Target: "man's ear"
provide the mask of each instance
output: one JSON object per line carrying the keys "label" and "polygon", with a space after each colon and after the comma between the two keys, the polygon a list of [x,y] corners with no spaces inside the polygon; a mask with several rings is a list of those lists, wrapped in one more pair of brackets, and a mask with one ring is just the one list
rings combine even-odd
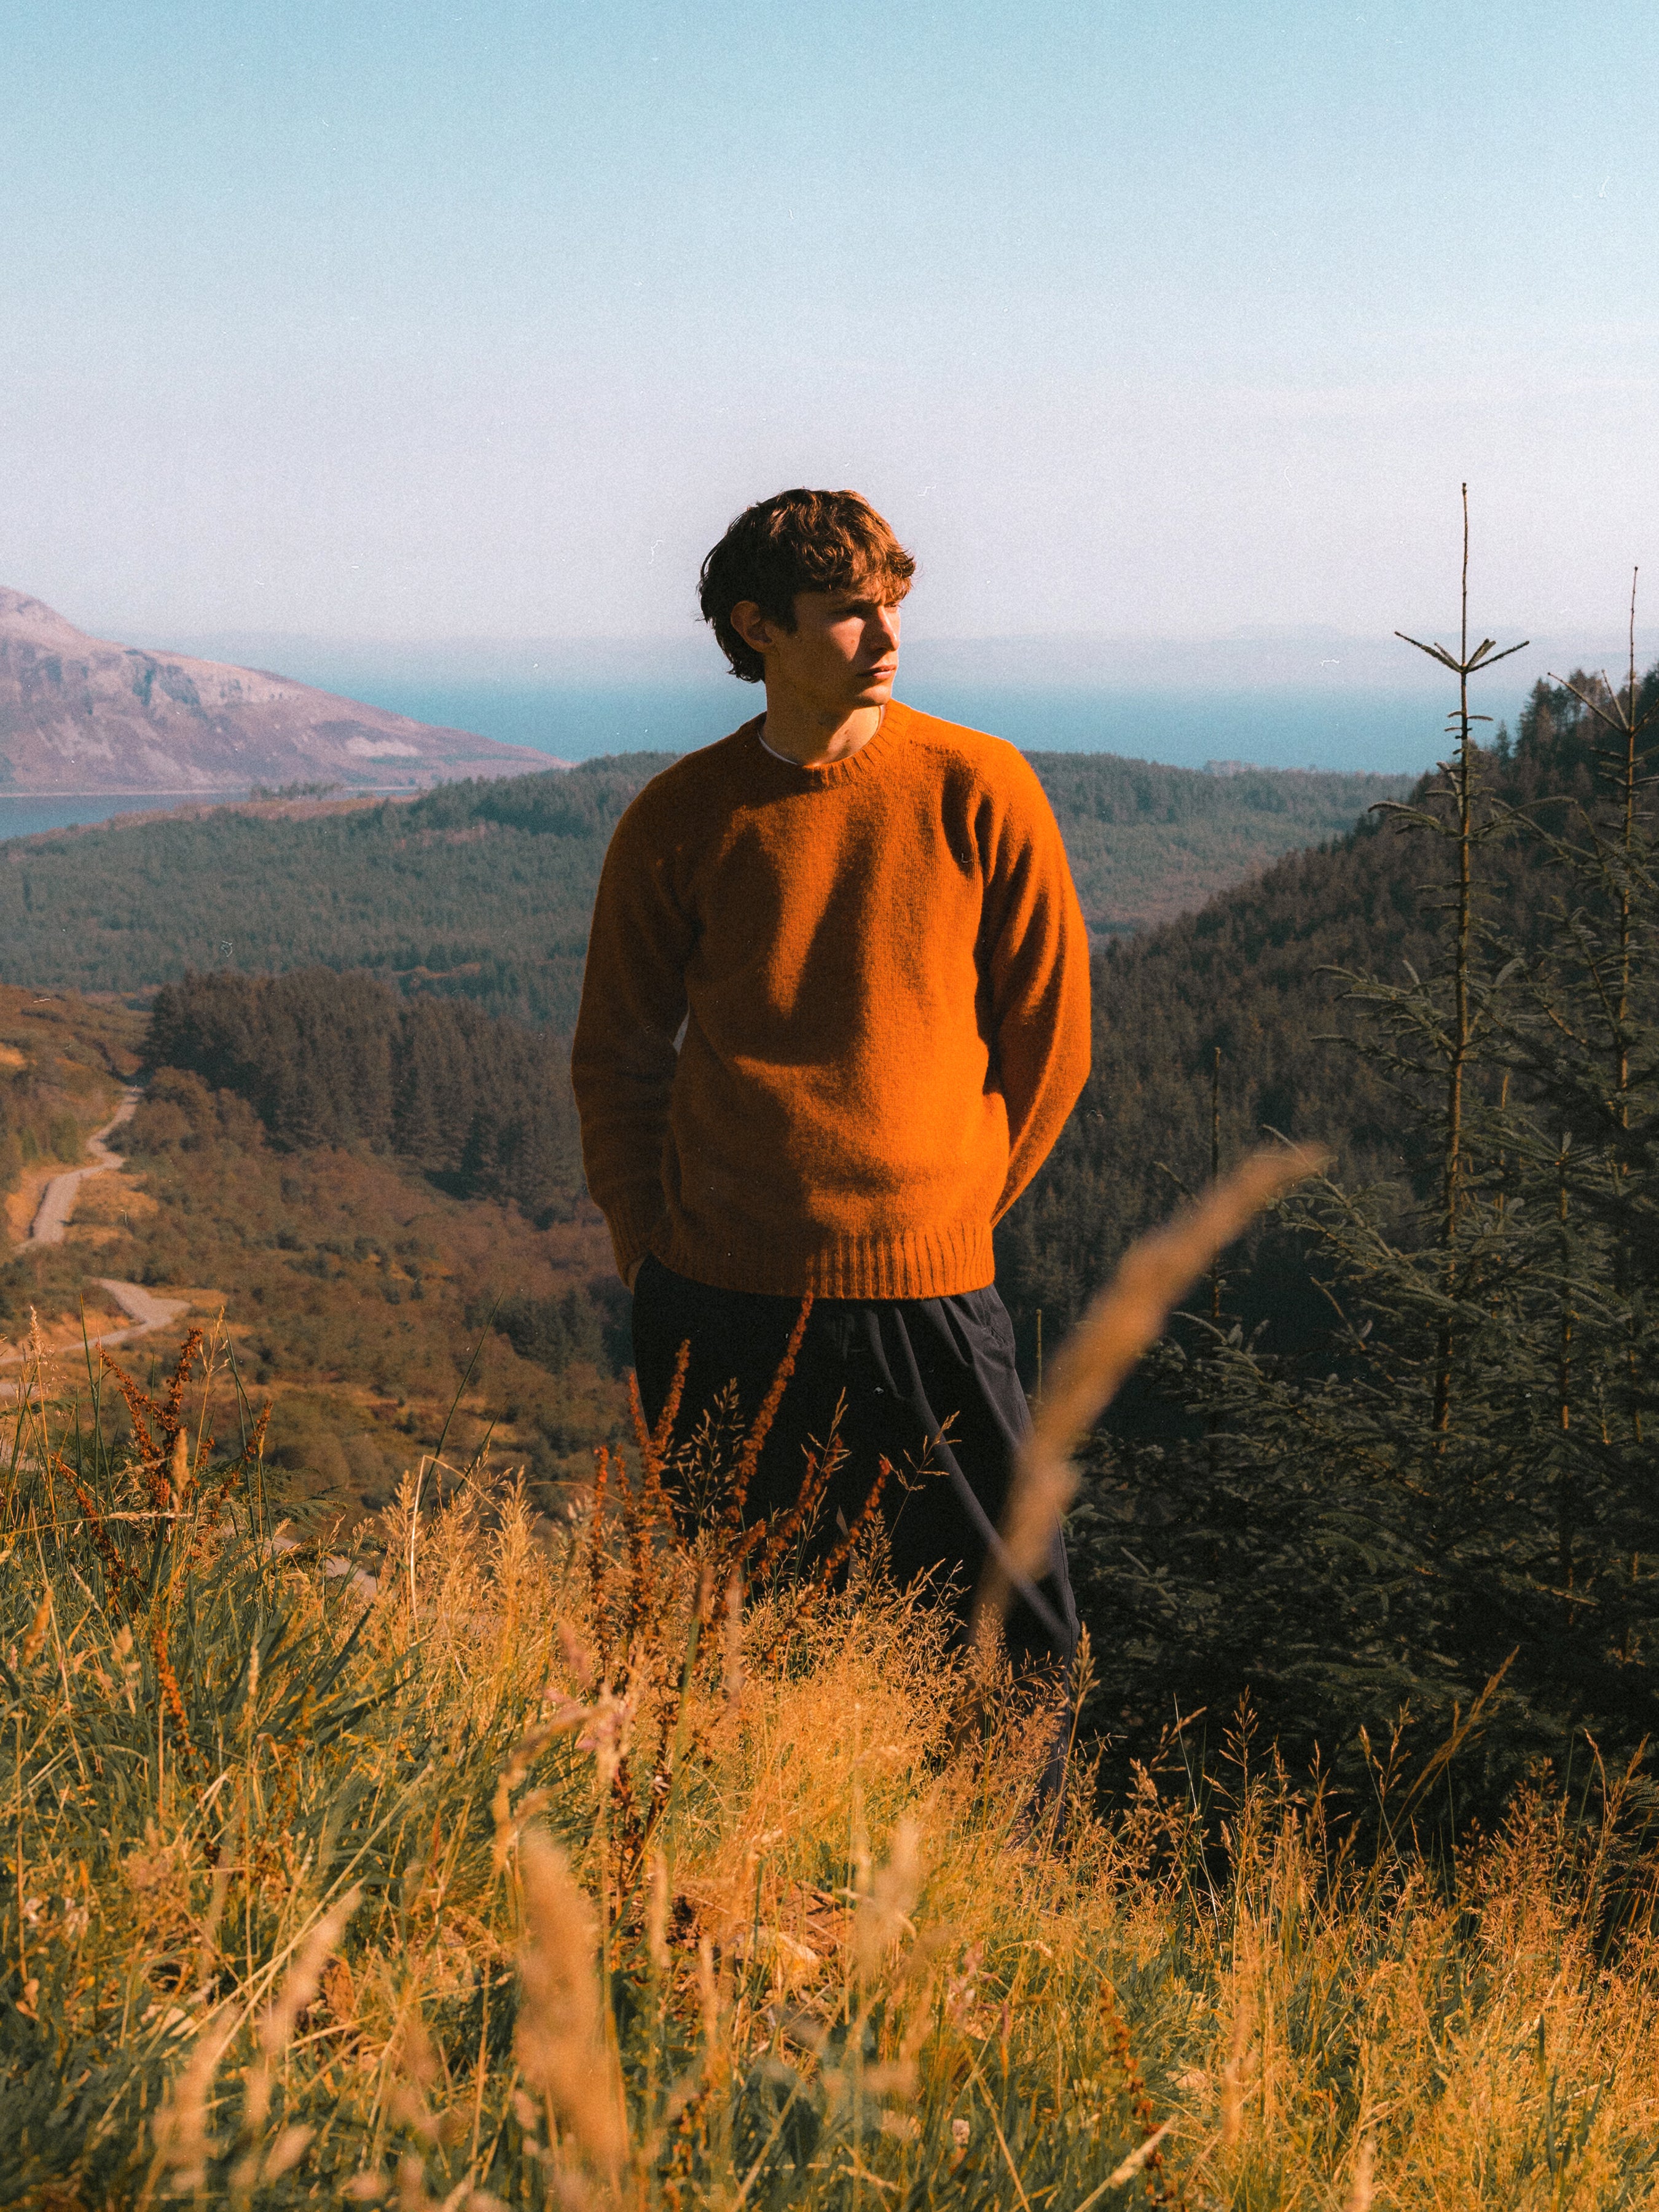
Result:
{"label": "man's ear", "polygon": [[763,614],[757,603],[750,600],[742,600],[734,605],[728,617],[732,628],[744,644],[757,653],[763,654],[773,641],[773,626]]}

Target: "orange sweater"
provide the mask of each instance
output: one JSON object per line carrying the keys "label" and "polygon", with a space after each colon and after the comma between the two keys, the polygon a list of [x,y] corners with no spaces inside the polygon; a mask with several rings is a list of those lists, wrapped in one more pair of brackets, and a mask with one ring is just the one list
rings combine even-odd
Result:
{"label": "orange sweater", "polygon": [[718,1287],[860,1299],[942,1296],[983,1287],[994,1277],[991,1230],[1042,1164],[1084,1084],[1090,1051],[1088,943],[1059,830],[1035,774],[1012,745],[891,703],[876,735],[848,761],[803,769],[766,751],[755,721],[661,773],[636,796],[614,832],[598,892],[572,1063],[589,1188],[608,1221],[621,1273],[648,1250],[678,1273]]}

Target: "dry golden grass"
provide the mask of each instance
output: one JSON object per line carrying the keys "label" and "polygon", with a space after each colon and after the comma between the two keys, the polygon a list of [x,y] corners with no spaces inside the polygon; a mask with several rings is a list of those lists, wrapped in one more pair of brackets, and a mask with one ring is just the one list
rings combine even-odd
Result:
{"label": "dry golden grass", "polygon": [[607,1507],[546,1544],[515,1486],[406,1480],[390,1522],[386,1570],[368,1598],[308,1551],[274,1552],[258,1514],[258,1450],[210,1462],[193,1413],[202,1356],[137,1413],[126,1455],[76,1450],[70,1403],[41,1365],[0,1469],[0,1800],[5,1857],[0,1956],[0,2201],[42,2207],[328,2202],[418,2206],[994,2206],[1059,2212],[1137,2203],[1263,2207],[1629,2207],[1659,2195],[1659,2019],[1652,1861],[1638,1838],[1636,1780],[1605,1780],[1588,1808],[1538,1794],[1446,1863],[1397,1838],[1371,1848],[1242,1742],[1196,1792],[1146,1774],[1129,1805],[1103,1814],[1079,1767],[1065,1808],[1033,1802],[1054,1710],[969,1678],[939,1617],[889,1588],[866,1542],[838,1581],[792,1583],[728,1522],[688,1542],[669,1527],[659,1449],[606,1469]]}

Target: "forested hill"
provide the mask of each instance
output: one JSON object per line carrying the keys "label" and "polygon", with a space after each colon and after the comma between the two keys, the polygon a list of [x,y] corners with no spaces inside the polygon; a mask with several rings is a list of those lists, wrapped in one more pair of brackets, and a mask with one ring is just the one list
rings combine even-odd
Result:
{"label": "forested hill", "polygon": [[246,1101],[279,1150],[340,1148],[393,1154],[455,1195],[512,1200],[533,1221],[568,1213],[580,1187],[576,1121],[562,1045],[551,1033],[491,1018],[470,1004],[402,998],[370,977],[316,969],[262,980],[227,974],[190,977],[156,994],[145,1048],[152,1068],[187,1072],[213,1090]]}
{"label": "forested hill", "polygon": [[203,810],[16,839],[0,846],[0,976],[84,991],[133,992],[207,969],[272,975],[322,965],[475,1000],[487,1011],[568,1030],[574,1019],[598,871],[613,825],[638,787],[672,756],[636,754],[523,777],[446,784],[410,803],[266,804]]}
{"label": "forested hill", "polygon": [[[567,1031],[574,1020],[592,902],[609,833],[630,797],[671,757],[631,753],[545,774],[444,786],[412,802],[247,805],[55,832],[0,844],[0,980],[85,991],[132,992],[206,969],[274,974],[316,965],[368,971],[407,990],[464,995],[491,1012]],[[1367,805],[1404,787],[1401,779],[1255,770],[1219,777],[1109,756],[1034,755],[1057,811],[1090,921],[1103,934],[1131,930],[1186,910],[1289,851],[1342,833]]]}
{"label": "forested hill", "polygon": [[[1032,1188],[998,1231],[999,1278],[1030,1360],[1040,1306],[1053,1339],[1133,1237],[1209,1180],[1215,1107],[1224,1166],[1272,1133],[1334,1146],[1342,1176],[1368,1182],[1419,1169],[1402,1148],[1401,1108],[1377,1067],[1333,1040],[1355,1035],[1358,1005],[1335,970],[1401,981],[1432,966],[1448,892],[1444,853],[1389,812],[1371,813],[1342,838],[1292,855],[1161,929],[1108,945],[1094,963],[1094,1067],[1082,1101]],[[1567,687],[1539,684],[1521,720],[1517,739],[1481,757],[1490,818],[1507,806],[1543,825],[1566,825],[1591,799],[1596,730],[1573,691],[1595,695],[1597,680],[1579,672]],[[1479,916],[1483,940],[1535,948],[1553,927],[1561,887],[1545,866],[1540,841],[1507,836],[1480,847]],[[1316,1327],[1328,1316],[1301,1270],[1269,1241],[1261,1275],[1233,1310]],[[1659,709],[1659,666],[1644,679],[1638,711]],[[1414,796],[1420,805],[1443,779],[1425,778]]]}
{"label": "forested hill", "polygon": [[1659,1732],[1659,1497],[1653,1480],[1659,1372],[1659,668],[1614,695],[1593,676],[1535,688],[1514,747],[1468,748],[1405,809],[1324,851],[1300,854],[1167,929],[1109,948],[1097,964],[1096,1066],[1079,1111],[999,1239],[999,1281],[1032,1357],[1039,1309],[1049,1343],[1138,1229],[1212,1174],[1212,1099],[1224,1170],[1268,1130],[1329,1142],[1339,1159],[1226,1258],[1111,1407],[1071,1530],[1074,1582],[1122,1759],[1151,1762],[1176,1713],[1225,1718],[1245,1698],[1274,1754],[1355,1804],[1374,1801],[1402,1712],[1426,1718],[1439,1742],[1485,1705],[1480,1752],[1458,1784],[1459,1814],[1487,1818],[1522,1778],[1586,1755],[1632,1772]]}

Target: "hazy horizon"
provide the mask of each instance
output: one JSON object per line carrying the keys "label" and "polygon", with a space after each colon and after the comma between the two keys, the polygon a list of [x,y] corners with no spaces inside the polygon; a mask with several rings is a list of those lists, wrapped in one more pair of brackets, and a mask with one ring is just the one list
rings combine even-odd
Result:
{"label": "hazy horizon", "polygon": [[[1155,636],[1102,631],[952,637],[910,623],[902,645],[898,695],[920,708],[995,732],[1026,750],[1104,751],[1194,769],[1218,757],[1266,767],[1416,775],[1445,756],[1445,718],[1455,696],[1444,672],[1395,635],[1346,632],[1332,624],[1245,624],[1226,635]],[[678,635],[611,637],[431,637],[413,641],[244,629],[151,629],[58,607],[77,626],[127,645],[263,669],[399,714],[572,761],[631,750],[684,750],[710,741],[758,710],[759,693],[732,678],[706,626],[688,617]],[[1591,629],[1533,637],[1522,652],[1472,688],[1474,709],[1512,727],[1535,679],[1582,667],[1620,672],[1628,648],[1620,635]],[[1659,653],[1659,630],[1638,629],[1636,647],[1644,668]],[[1424,623],[1419,634],[1455,642],[1455,629]],[[1526,633],[1493,624],[1506,645]]]}
{"label": "hazy horizon", "polygon": [[[996,732],[1026,750],[1104,751],[1195,769],[1218,757],[1263,767],[1415,775],[1443,757],[1455,690],[1443,671],[1395,634],[1348,631],[1331,623],[1245,623],[1222,635],[1067,631],[952,636],[928,625],[907,620],[897,695],[922,709]],[[572,761],[628,750],[684,750],[710,741],[757,711],[759,693],[732,678],[706,625],[688,615],[677,632],[642,635],[429,636],[410,640],[241,629],[148,628],[74,606],[55,610],[82,629],[125,645],[262,669],[404,714]],[[1627,638],[1608,627],[1534,635],[1515,656],[1471,688],[1475,711],[1513,727],[1534,681],[1579,668],[1623,670]],[[1644,669],[1659,655],[1659,629],[1637,630],[1638,660]],[[1455,643],[1455,625],[1421,622],[1413,634]],[[1527,635],[1519,625],[1490,624],[1506,646]]]}
{"label": "hazy horizon", "polygon": [[[1194,769],[1214,758],[1242,758],[1259,766],[1389,774],[1422,772],[1443,756],[1445,717],[1455,697],[1445,672],[1396,637],[1346,634],[1332,626],[1255,626],[1223,638],[1150,638],[1082,634],[968,638],[906,634],[896,695],[924,710],[994,731],[1027,750],[1103,750]],[[622,749],[685,750],[720,735],[760,709],[759,692],[731,678],[708,630],[689,623],[682,636],[641,639],[432,640],[416,644],[230,632],[171,640],[173,649],[260,666],[398,712],[574,760]],[[1538,637],[1471,691],[1474,708],[1513,727],[1528,692],[1540,676],[1624,664],[1625,639],[1608,632]],[[1638,633],[1641,665],[1659,655],[1659,631]],[[1455,643],[1455,631],[1425,624],[1420,635]],[[1506,645],[1527,635],[1517,628],[1501,631]]]}

